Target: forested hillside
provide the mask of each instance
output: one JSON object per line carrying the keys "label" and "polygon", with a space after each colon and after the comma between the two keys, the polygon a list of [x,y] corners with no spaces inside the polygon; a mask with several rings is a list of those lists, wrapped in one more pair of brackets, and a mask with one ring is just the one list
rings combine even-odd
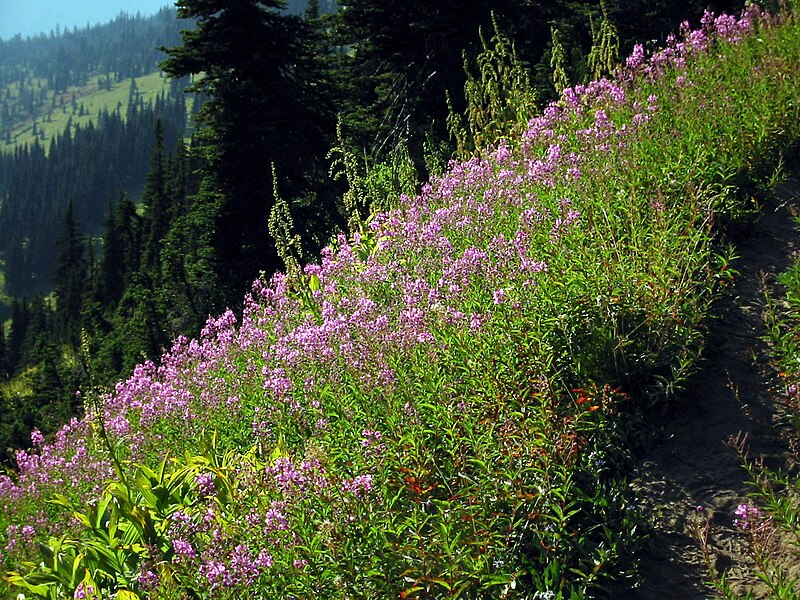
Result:
{"label": "forested hillside", "polygon": [[[695,0],[664,4],[641,1],[562,0],[542,3],[519,0],[395,4],[364,0],[303,4],[272,1],[179,1],[177,14],[166,10],[149,19],[122,16],[107,26],[0,43],[0,93],[2,97],[0,173],[0,256],[4,276],[3,317],[8,319],[0,339],[0,370],[7,378],[0,391],[6,409],[0,418],[0,448],[24,445],[33,425],[48,433],[83,406],[75,390],[108,387],[146,359],[156,360],[178,335],[198,335],[209,315],[241,310],[241,298],[254,280],[313,259],[340,230],[356,231],[372,213],[395,206],[401,195],[415,195],[430,175],[441,173],[451,158],[465,159],[516,131],[564,88],[612,72],[637,40],[656,44],[687,19],[699,20],[706,2]],[[738,2],[725,2],[714,9],[737,7]]]}
{"label": "forested hillside", "polygon": [[121,15],[111,23],[90,28],[61,31],[26,39],[18,38],[0,41],[0,139],[7,145],[15,143],[23,134],[19,127],[34,118],[43,123],[51,121],[54,113],[66,109],[78,111],[82,93],[87,93],[86,86],[109,88],[112,83],[126,82],[158,70],[158,63],[163,57],[158,48],[164,45],[172,45],[180,39],[179,31],[189,24],[177,22],[175,11],[164,9],[153,17]]}

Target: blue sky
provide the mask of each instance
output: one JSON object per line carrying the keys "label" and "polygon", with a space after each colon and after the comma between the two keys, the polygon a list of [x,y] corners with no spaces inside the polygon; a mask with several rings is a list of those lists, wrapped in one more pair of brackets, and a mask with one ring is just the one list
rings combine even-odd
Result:
{"label": "blue sky", "polygon": [[43,33],[48,33],[58,25],[62,28],[84,27],[87,23],[93,25],[110,21],[122,11],[132,14],[139,12],[143,15],[155,14],[161,7],[172,5],[172,0],[0,0],[0,39],[9,39],[19,32],[23,37]]}

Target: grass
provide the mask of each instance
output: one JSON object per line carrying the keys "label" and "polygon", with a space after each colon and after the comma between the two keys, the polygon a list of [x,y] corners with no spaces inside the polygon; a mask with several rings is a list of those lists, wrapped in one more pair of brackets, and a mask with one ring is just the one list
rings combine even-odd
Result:
{"label": "grass", "polygon": [[[86,126],[91,122],[96,122],[98,113],[105,110],[112,112],[119,110],[124,115],[128,108],[131,80],[127,79],[120,82],[112,82],[110,90],[102,89],[98,83],[106,78],[103,74],[92,78],[85,87],[70,87],[66,92],[56,95],[54,109],[41,109],[36,118],[36,125],[40,140],[47,149],[50,139],[65,132],[69,120],[74,125]],[[145,104],[156,99],[158,94],[168,94],[170,87],[168,78],[158,71],[135,79],[139,96]],[[16,125],[12,130],[12,143],[8,144],[5,139],[0,140],[0,152],[12,153],[17,146],[34,143],[33,128],[35,119],[31,118]],[[12,99],[18,92],[18,83],[8,85],[5,94],[10,92]],[[34,80],[33,86],[46,84],[46,82]],[[48,100],[52,101],[54,93],[48,91]],[[79,107],[84,106],[84,115],[80,116]],[[73,108],[72,99],[75,95],[75,104]]]}
{"label": "grass", "polygon": [[0,480],[0,532],[4,532],[7,589],[40,597],[277,598],[581,598],[596,595],[610,579],[628,575],[643,537],[638,511],[624,479],[626,422],[636,410],[667,399],[693,369],[703,345],[704,320],[720,286],[728,282],[728,250],[719,244],[719,226],[743,212],[742,185],[758,185],[780,160],[781,149],[798,137],[800,28],[791,14],[778,20],[751,12],[743,20],[706,17],[704,26],[649,60],[635,53],[617,82],[601,81],[572,89],[513,138],[431,181],[418,197],[402,197],[396,210],[374,216],[350,237],[342,236],[306,269],[255,283],[240,323],[231,312],[210,320],[198,341],[179,340],[158,366],[146,363],[108,395],[85,389],[87,417],[69,424],[50,441],[34,433],[32,450],[18,454],[19,473]]}

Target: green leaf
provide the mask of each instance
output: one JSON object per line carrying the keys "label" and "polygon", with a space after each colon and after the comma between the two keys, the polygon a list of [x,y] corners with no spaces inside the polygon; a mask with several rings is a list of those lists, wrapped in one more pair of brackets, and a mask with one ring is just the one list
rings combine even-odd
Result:
{"label": "green leaf", "polygon": [[93,529],[94,525],[93,521],[88,515],[75,511],[72,516],[79,521],[82,525],[88,529]]}
{"label": "green leaf", "polygon": [[[159,504],[157,496],[153,492],[152,485],[153,481],[145,472],[140,472],[136,474],[135,482],[137,486],[137,490],[145,504],[150,508],[157,509]],[[153,475],[153,479],[155,479],[155,473],[150,471]]]}
{"label": "green leaf", "polygon": [[49,589],[56,583],[54,582],[43,584],[33,584],[28,582],[24,576],[17,572],[8,572],[4,578],[9,584],[16,586],[21,587],[39,596],[47,597]]}
{"label": "green leaf", "polygon": [[61,506],[70,510],[74,510],[74,506],[72,500],[65,496],[60,494],[56,493],[47,502],[54,505]]}
{"label": "green leaf", "polygon": [[105,493],[97,505],[95,512],[95,517],[94,521],[93,528],[99,529],[103,527],[103,523],[105,515],[109,505],[113,500],[113,496]]}
{"label": "green leaf", "polygon": [[428,578],[427,581],[429,581],[438,585],[444,588],[448,591],[452,591],[452,587],[449,582],[439,578]]}
{"label": "green leaf", "polygon": [[102,596],[99,587],[93,578],[88,570],[87,570],[83,579],[81,583],[86,591],[90,589],[94,590],[94,593],[90,594],[87,593],[86,598],[93,600],[102,600]]}
{"label": "green leaf", "polygon": [[70,585],[74,587],[74,583],[77,579],[78,572],[82,566],[84,559],[84,555],[81,553],[76,555],[73,561],[72,566],[71,572],[69,578]]}
{"label": "green leaf", "polygon": [[289,455],[283,436],[281,434],[273,451],[270,456],[270,462],[274,464],[279,458],[288,457]]}

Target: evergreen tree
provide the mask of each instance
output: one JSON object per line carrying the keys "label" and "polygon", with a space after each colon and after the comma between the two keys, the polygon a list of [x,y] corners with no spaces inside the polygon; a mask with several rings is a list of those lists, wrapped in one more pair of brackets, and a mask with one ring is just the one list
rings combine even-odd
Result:
{"label": "evergreen tree", "polygon": [[[189,196],[195,191],[196,183],[190,176],[189,158],[185,144],[180,140],[168,161],[167,174],[167,195],[170,201],[172,221],[160,247],[160,279],[158,290],[165,313],[164,327],[170,339],[182,334],[197,335],[208,315],[205,311],[212,303],[207,291],[203,289],[205,258],[200,252],[211,247],[210,232],[202,225],[201,212],[197,209],[189,211]],[[196,238],[198,234],[207,238],[205,240]]]}
{"label": "evergreen tree", "polygon": [[13,298],[11,312],[12,312],[11,325],[7,347],[7,359],[8,371],[13,374],[16,370],[21,360],[24,342],[30,319],[30,315],[27,304],[24,300]]}
{"label": "evergreen tree", "polygon": [[164,134],[162,122],[158,118],[155,128],[155,144],[153,150],[143,198],[143,203],[145,207],[145,223],[143,255],[142,259],[145,266],[155,276],[159,276],[160,264],[160,251],[161,243],[168,231],[171,218],[170,209],[170,200],[167,194],[167,178],[164,151]]}
{"label": "evergreen tree", "polygon": [[320,5],[319,0],[309,0],[304,13],[304,18],[308,21],[314,22],[320,18]]}
{"label": "evergreen tree", "polygon": [[8,375],[7,350],[6,345],[5,324],[0,320],[0,380],[5,379]]}
{"label": "evergreen tree", "polygon": [[52,310],[43,297],[38,296],[29,304],[27,326],[24,333],[24,339],[21,346],[21,355],[17,370],[21,367],[31,367],[36,365],[44,358],[48,348],[51,344],[52,332],[51,322]]}
{"label": "evergreen tree", "polygon": [[81,315],[84,295],[88,281],[88,267],[86,257],[86,244],[74,215],[73,204],[69,202],[62,224],[62,231],[56,242],[57,255],[53,281],[55,286],[56,308],[55,312],[56,326],[62,340],[76,346],[80,343]]}
{"label": "evergreen tree", "polygon": [[132,275],[139,269],[141,248],[141,220],[132,201],[122,192],[115,205],[108,207],[103,236],[103,251],[97,271],[97,277],[93,295],[100,305],[112,309],[121,298]]}
{"label": "evergreen tree", "polygon": [[[204,161],[202,187],[189,210],[195,215],[184,222],[214,232],[204,247],[196,246],[194,254],[208,266],[200,286],[214,296],[203,311],[217,311],[240,302],[244,290],[261,271],[272,272],[281,265],[267,234],[267,220],[273,202],[270,163],[275,163],[289,196],[296,196],[307,187],[307,174],[323,158],[328,146],[326,128],[332,127],[324,94],[325,84],[305,43],[309,30],[301,18],[279,13],[283,3],[277,0],[179,0],[179,17],[196,19],[196,28],[183,34],[183,45],[168,50],[170,57],[162,66],[173,78],[204,73],[190,89],[210,98],[196,116],[201,126],[197,141]],[[193,244],[201,243],[205,231],[195,231]]]}
{"label": "evergreen tree", "polygon": [[457,111],[464,111],[464,101],[459,99],[464,88],[464,59],[473,60],[481,48],[479,30],[489,34],[492,30],[492,14],[496,15],[501,27],[516,38],[540,35],[548,30],[546,19],[550,11],[543,3],[521,0],[444,0],[434,3],[411,0],[388,2],[380,0],[342,0],[336,23],[339,44],[353,49],[343,57],[341,79],[345,94],[346,111],[345,120],[346,129],[354,134],[358,144],[366,148],[373,158],[383,158],[402,142],[407,142],[414,157],[420,162],[423,144],[429,138],[446,139],[447,91],[451,94]]}
{"label": "evergreen tree", "polygon": [[[55,241],[60,233],[60,217],[69,200],[73,200],[74,217],[88,235],[94,234],[103,227],[104,210],[109,198],[116,197],[120,190],[137,189],[145,183],[155,140],[156,121],[161,120],[162,148],[174,144],[182,138],[185,119],[185,103],[181,100],[162,99],[135,111],[134,121],[125,121],[119,111],[101,111],[97,122],[84,126],[73,126],[62,135],[51,137],[48,153],[41,144],[20,148],[12,158],[0,158],[0,197],[5,199],[0,205],[0,254],[5,258],[6,290],[10,295],[19,296],[49,292],[56,254]],[[150,186],[163,201],[164,184]]]}
{"label": "evergreen tree", "polygon": [[75,389],[69,390],[59,371],[59,353],[57,347],[43,339],[39,339],[37,346],[37,355],[36,368],[32,382],[33,393],[31,400],[33,405],[37,408],[36,425],[44,432],[48,433],[56,430],[75,415]]}
{"label": "evergreen tree", "polygon": [[16,449],[28,447],[30,443],[30,432],[35,427],[36,419],[30,399],[24,398],[17,394],[11,394],[5,395],[0,389],[0,464],[14,467],[14,456]]}
{"label": "evergreen tree", "polygon": [[130,373],[137,364],[149,359],[156,360],[162,354],[169,340],[165,331],[163,311],[154,288],[153,282],[145,272],[139,271],[132,279],[119,302],[113,317],[113,331],[108,341],[112,346],[111,352],[120,361],[115,365],[120,373]]}
{"label": "evergreen tree", "polygon": [[189,194],[190,179],[189,166],[189,158],[187,148],[183,139],[179,138],[176,146],[168,161],[167,169],[168,173],[168,179],[166,185],[166,191],[170,200],[172,216],[174,218],[179,216],[185,213],[187,208],[186,200]]}

